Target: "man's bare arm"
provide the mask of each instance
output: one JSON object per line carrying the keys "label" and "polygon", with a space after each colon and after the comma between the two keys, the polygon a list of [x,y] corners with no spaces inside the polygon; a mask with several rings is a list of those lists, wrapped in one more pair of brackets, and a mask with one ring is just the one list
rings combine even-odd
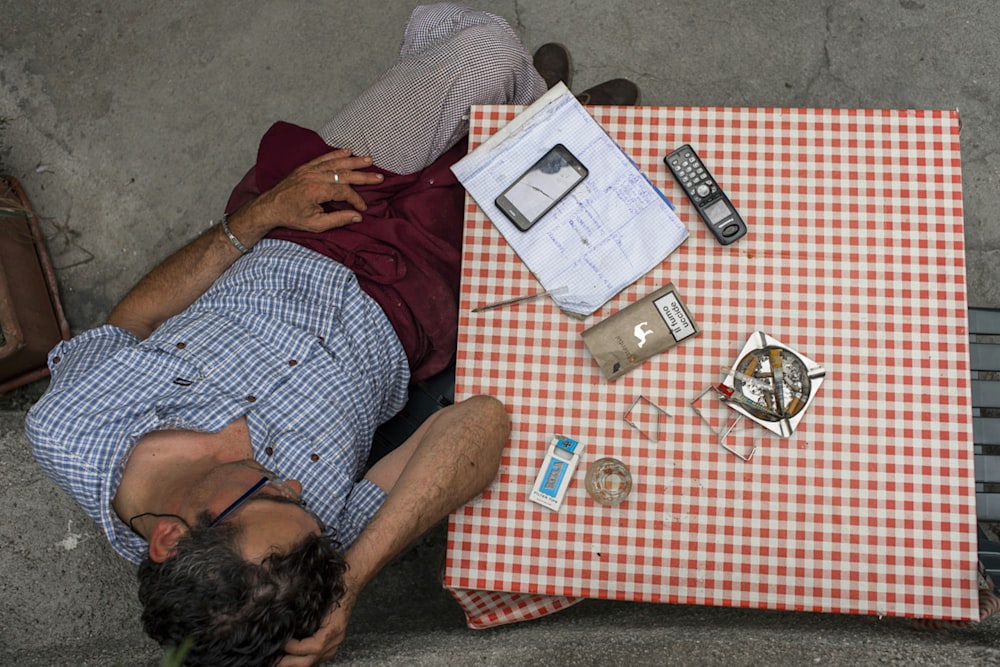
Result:
{"label": "man's bare arm", "polygon": [[345,580],[347,591],[339,606],[329,612],[319,630],[313,637],[289,642],[279,667],[306,667],[332,656],[343,640],[349,619],[359,593],[382,568],[417,539],[453,511],[477,495],[494,479],[510,429],[509,419],[501,403],[492,397],[477,396],[435,413],[407,442],[373,468],[368,477],[380,485],[389,484],[391,489],[385,502],[346,554],[349,567]]}
{"label": "man's bare arm", "polygon": [[[348,150],[336,150],[302,165],[272,189],[242,207],[229,218],[230,230],[244,246],[251,247],[273,229],[280,226],[309,231],[322,231],[361,220],[356,211],[365,211],[364,201],[350,185],[378,183],[382,175],[354,170],[371,166],[371,158],[351,156]],[[112,311],[106,323],[124,328],[140,338],[145,338],[166,319],[181,312],[203,294],[225,270],[242,255],[218,224],[166,259],[142,279]],[[356,208],[324,214],[321,204],[328,201],[344,201]]]}

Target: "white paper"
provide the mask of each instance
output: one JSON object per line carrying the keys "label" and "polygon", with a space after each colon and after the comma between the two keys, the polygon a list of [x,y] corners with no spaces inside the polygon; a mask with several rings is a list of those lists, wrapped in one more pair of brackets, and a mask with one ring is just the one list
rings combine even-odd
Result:
{"label": "white paper", "polygon": [[[687,231],[664,197],[562,83],[557,85],[451,169],[545,289],[569,288],[552,298],[563,310],[587,316],[659,263],[689,237]],[[520,231],[497,207],[494,199],[558,142],[563,144],[590,170],[587,178],[527,232]]]}

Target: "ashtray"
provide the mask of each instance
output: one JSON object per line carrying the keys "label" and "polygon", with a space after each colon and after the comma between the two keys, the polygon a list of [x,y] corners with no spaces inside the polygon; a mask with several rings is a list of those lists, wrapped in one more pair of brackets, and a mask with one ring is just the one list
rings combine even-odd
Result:
{"label": "ashtray", "polygon": [[604,505],[616,505],[622,502],[630,493],[632,486],[632,478],[628,469],[622,461],[612,458],[602,458],[593,462],[588,468],[585,479],[585,484],[588,494],[597,502]]}
{"label": "ashtray", "polygon": [[761,331],[757,331],[750,337],[727,376],[717,388],[728,406],[782,437],[789,437],[794,431],[819,389],[825,376],[825,369],[813,360],[788,347]]}

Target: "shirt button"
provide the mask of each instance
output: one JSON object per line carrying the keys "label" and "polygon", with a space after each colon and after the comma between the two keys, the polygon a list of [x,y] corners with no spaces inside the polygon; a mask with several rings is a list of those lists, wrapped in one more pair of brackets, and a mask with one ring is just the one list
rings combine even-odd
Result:
{"label": "shirt button", "polygon": [[246,401],[251,403],[256,401],[257,400],[255,396],[251,395],[250,395],[246,397]]}
{"label": "shirt button", "polygon": [[269,446],[265,448],[265,452],[268,456],[272,456],[273,454],[273,448],[270,446]]}
{"label": "shirt button", "polygon": [[299,363],[298,362],[296,359],[292,359],[288,361],[288,365],[291,366],[295,366]]}
{"label": "shirt button", "polygon": [[186,343],[184,342],[179,342],[175,344],[178,349],[182,349],[186,348]]}
{"label": "shirt button", "polygon": [[56,356],[52,358],[52,363],[55,364],[59,363],[61,361],[61,357],[60,356]]}
{"label": "shirt button", "polygon": [[312,455],[311,453],[310,460],[313,462],[317,462],[319,459],[319,455],[315,453],[313,453]]}

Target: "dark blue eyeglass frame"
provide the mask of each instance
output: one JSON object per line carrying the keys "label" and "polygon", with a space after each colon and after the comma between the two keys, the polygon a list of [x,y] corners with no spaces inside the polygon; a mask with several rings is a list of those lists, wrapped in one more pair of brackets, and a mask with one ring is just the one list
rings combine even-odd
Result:
{"label": "dark blue eyeglass frame", "polygon": [[210,522],[208,527],[212,528],[231,515],[243,505],[251,499],[267,484],[272,484],[282,491],[282,496],[272,498],[276,500],[280,500],[296,504],[304,510],[317,524],[322,532],[326,532],[327,528],[324,523],[317,514],[307,507],[306,503],[279,477],[265,475]]}
{"label": "dark blue eyeglass frame", "polygon": [[211,528],[215,526],[236,510],[256,494],[262,488],[271,481],[269,477],[264,476],[247,491],[226,508],[207,526]]}

